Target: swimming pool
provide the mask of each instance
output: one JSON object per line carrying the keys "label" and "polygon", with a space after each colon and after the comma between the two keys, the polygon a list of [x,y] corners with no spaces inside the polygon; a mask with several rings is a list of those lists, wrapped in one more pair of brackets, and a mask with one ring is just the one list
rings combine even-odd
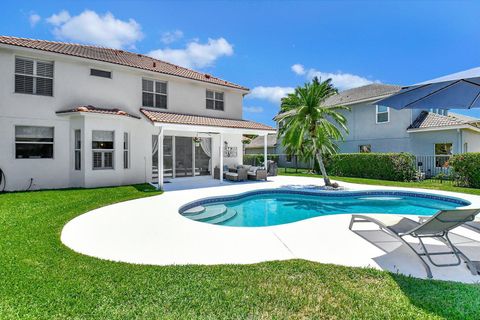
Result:
{"label": "swimming pool", "polygon": [[462,199],[425,193],[398,191],[336,191],[332,192],[326,191],[321,192],[277,189],[255,191],[236,195],[210,198],[199,200],[183,206],[179,211],[183,216],[196,221],[225,226],[248,227],[261,227],[285,224],[320,216],[339,214],[364,213],[405,214],[420,215],[431,215],[442,209],[450,209],[470,205],[468,201]]}

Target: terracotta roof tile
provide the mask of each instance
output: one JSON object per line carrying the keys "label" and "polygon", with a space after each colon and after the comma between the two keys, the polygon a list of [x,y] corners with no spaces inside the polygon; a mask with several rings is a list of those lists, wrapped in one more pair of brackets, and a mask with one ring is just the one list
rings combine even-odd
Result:
{"label": "terracotta roof tile", "polygon": [[476,127],[477,123],[474,121],[467,121],[463,119],[458,118],[452,115],[447,116],[429,112],[423,110],[420,114],[409,127],[408,129],[419,129],[430,128],[443,127],[463,125],[471,125]]}
{"label": "terracotta roof tile", "polygon": [[230,119],[184,114],[157,111],[153,111],[145,109],[139,109],[150,121],[164,123],[188,125],[209,126],[231,128],[276,131],[274,128],[263,124],[251,121]]}
{"label": "terracotta roof tile", "polygon": [[0,36],[0,44],[11,45],[73,56],[116,64],[160,73],[204,82],[243,90],[248,90],[248,88],[218,78],[169,63],[143,55],[122,50],[77,44],[48,41],[6,36]]}
{"label": "terracotta roof tile", "polygon": [[85,106],[78,106],[72,109],[65,110],[56,112],[57,114],[76,113],[83,113],[81,112],[90,113],[104,114],[111,115],[116,115],[130,117],[138,119],[140,119],[140,117],[135,115],[130,114],[126,112],[116,108],[113,109],[99,108],[89,105]]}

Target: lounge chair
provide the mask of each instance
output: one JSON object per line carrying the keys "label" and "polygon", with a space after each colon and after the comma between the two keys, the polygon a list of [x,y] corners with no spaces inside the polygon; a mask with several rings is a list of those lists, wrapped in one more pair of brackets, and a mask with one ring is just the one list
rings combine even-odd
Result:
{"label": "lounge chair", "polygon": [[[476,265],[461,252],[449,239],[449,231],[474,219],[476,215],[480,213],[480,209],[460,209],[458,210],[446,210],[440,211],[422,223],[417,222],[402,216],[386,214],[358,215],[352,215],[349,229],[352,230],[353,224],[360,222],[369,222],[377,224],[379,227],[399,240],[409,247],[417,256],[421,261],[426,271],[428,278],[432,278],[432,272],[424,257],[426,257],[430,263],[437,267],[457,266],[461,264],[463,259],[473,275],[478,275]],[[434,252],[429,252],[423,242],[423,238],[432,238],[440,241],[450,248],[450,251]],[[432,257],[442,255],[453,255],[457,258],[455,263],[437,263],[433,261]],[[418,239],[423,250],[422,252],[415,250],[403,237],[410,236]]]}
{"label": "lounge chair", "polygon": [[[473,221],[468,221],[463,224],[462,227],[464,227],[473,231],[480,233],[480,217],[477,216]],[[419,222],[421,223],[427,220],[430,217],[425,217],[423,216],[419,218]]]}
{"label": "lounge chair", "polygon": [[463,226],[472,230],[480,233],[480,218],[477,217],[475,220],[468,222],[466,222]]}

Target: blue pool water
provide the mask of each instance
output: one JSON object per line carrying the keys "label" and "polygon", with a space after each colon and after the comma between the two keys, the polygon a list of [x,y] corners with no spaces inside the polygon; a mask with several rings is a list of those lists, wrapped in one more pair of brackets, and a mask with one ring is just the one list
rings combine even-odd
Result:
{"label": "blue pool water", "polygon": [[424,193],[381,191],[355,192],[305,192],[281,190],[271,191],[264,190],[250,193],[227,197],[205,199],[184,206],[180,211],[184,216],[193,220],[227,226],[252,227],[269,226],[290,223],[315,217],[334,214],[355,213],[375,213],[396,214],[431,215],[442,209],[451,209],[470,204],[466,201],[461,199],[434,195]]}

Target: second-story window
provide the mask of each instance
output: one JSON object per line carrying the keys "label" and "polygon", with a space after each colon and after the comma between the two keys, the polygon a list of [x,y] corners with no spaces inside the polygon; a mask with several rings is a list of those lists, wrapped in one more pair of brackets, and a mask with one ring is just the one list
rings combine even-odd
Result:
{"label": "second-story window", "polygon": [[107,71],[98,69],[92,69],[94,68],[90,69],[90,75],[93,76],[107,78],[111,79],[112,78],[112,74],[111,71]]}
{"label": "second-story window", "polygon": [[147,79],[142,79],[142,105],[145,107],[149,107],[167,109],[167,82],[149,80]]}
{"label": "second-story window", "polygon": [[206,107],[207,109],[218,110],[224,110],[224,93],[210,90],[206,90]]}
{"label": "second-story window", "polygon": [[25,58],[15,57],[15,92],[18,93],[32,94],[48,96],[53,96],[53,82],[54,66],[52,61],[43,61]]}
{"label": "second-story window", "polygon": [[390,121],[389,116],[389,108],[385,106],[377,105],[376,108],[376,123],[386,123]]}

